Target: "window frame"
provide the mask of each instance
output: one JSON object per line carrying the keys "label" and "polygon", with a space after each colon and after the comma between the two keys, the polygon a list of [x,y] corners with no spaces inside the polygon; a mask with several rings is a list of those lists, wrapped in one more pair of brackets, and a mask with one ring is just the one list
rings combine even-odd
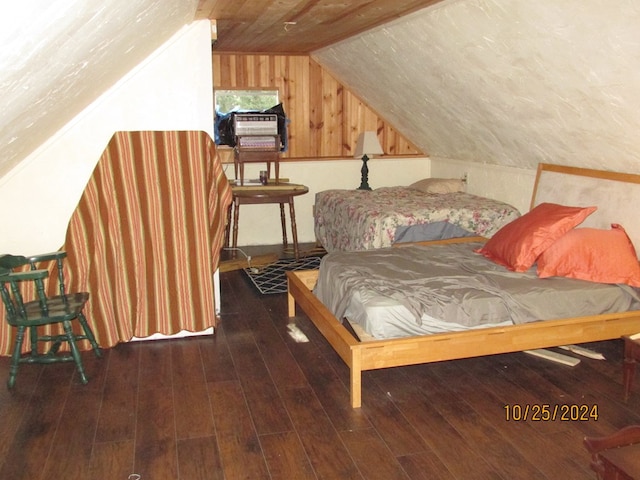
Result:
{"label": "window frame", "polygon": [[[280,90],[276,87],[262,87],[248,88],[222,88],[214,90],[214,106],[216,113],[225,114],[233,112],[239,112],[253,110],[262,110],[270,108],[281,103],[280,98]],[[265,92],[264,96],[265,98],[275,93],[276,101],[274,102],[270,101],[268,105],[262,106],[251,106],[243,105],[238,108],[224,111],[219,109],[218,98],[218,94],[222,92],[242,92],[249,96],[253,92]]]}

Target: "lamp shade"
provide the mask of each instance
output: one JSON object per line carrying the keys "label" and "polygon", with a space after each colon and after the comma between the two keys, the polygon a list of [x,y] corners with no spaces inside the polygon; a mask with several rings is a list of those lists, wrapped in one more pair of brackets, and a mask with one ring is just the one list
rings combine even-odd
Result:
{"label": "lamp shade", "polygon": [[382,148],[379,143],[377,135],[375,131],[367,131],[360,133],[358,138],[354,154],[354,158],[359,158],[365,155],[370,156],[375,155],[379,155],[384,153]]}

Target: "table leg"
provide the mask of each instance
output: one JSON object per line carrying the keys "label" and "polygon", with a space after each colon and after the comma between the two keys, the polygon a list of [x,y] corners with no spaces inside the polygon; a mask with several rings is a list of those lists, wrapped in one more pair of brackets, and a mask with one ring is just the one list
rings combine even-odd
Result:
{"label": "table leg", "polygon": [[237,246],[238,227],[239,213],[239,209],[240,203],[236,200],[234,203],[234,208],[233,235],[233,245],[232,243],[234,258],[236,253],[235,247],[236,248]]}
{"label": "table leg", "polygon": [[293,198],[289,198],[290,215],[291,227],[293,240],[294,254],[297,261],[299,258],[299,253],[297,233],[297,229],[295,217],[294,202]]}
{"label": "table leg", "polygon": [[624,400],[627,401],[629,397],[631,389],[632,389],[633,379],[635,375],[635,368],[636,362],[632,359],[625,359],[623,366],[623,374],[624,396]]}
{"label": "table leg", "polygon": [[231,204],[230,202],[227,212],[227,222],[225,230],[224,246],[229,248],[230,244],[230,238],[231,220],[233,205],[233,201]]}
{"label": "table leg", "polygon": [[283,238],[283,248],[287,249],[288,245],[286,226],[286,221],[284,207],[284,203],[279,204],[280,208],[281,222]]}

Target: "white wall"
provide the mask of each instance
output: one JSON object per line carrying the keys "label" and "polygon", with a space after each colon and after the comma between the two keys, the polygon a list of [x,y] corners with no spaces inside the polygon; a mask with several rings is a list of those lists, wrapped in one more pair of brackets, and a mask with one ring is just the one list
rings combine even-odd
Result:
{"label": "white wall", "polygon": [[517,208],[522,213],[528,213],[535,180],[536,170],[509,167],[436,157],[431,159],[431,176],[443,178],[459,178],[467,174],[467,192],[473,194],[487,197],[506,202]]}
{"label": "white wall", "polygon": [[58,249],[63,243],[68,223],[95,165],[113,133],[120,130],[203,130],[213,135],[213,93],[211,69],[210,23],[204,19],[184,27],[166,43],[51,138],[41,147],[0,180],[0,202],[4,207],[0,212],[0,222],[3,226],[3,234],[0,238],[0,252],[28,254]]}
{"label": "white wall", "polygon": [[[344,160],[326,160],[295,162],[281,162],[280,167],[280,176],[287,178],[293,183],[303,184],[309,187],[309,193],[294,198],[298,238],[299,242],[316,242],[313,224],[313,206],[316,192],[329,189],[355,189],[360,185],[362,160],[346,159]],[[265,205],[241,205],[238,232],[238,246],[249,245],[272,245],[281,244],[282,238],[279,206],[275,203]],[[368,161],[369,175],[369,185],[373,188],[385,186],[406,185],[430,176],[429,160],[425,158],[399,158],[389,159],[375,158]],[[258,171],[266,168],[257,162],[245,165],[245,178],[258,178]],[[234,179],[233,165],[227,165],[226,171],[228,178]],[[288,239],[291,243],[290,225],[288,209],[284,209],[287,216]]]}
{"label": "white wall", "polygon": [[[369,184],[373,188],[408,184],[425,177],[460,178],[466,173],[468,179],[467,192],[503,201],[514,206],[524,214],[528,211],[537,170],[501,166],[437,157],[433,158],[373,159],[369,163]],[[295,206],[299,242],[315,242],[313,223],[313,206],[316,192],[336,188],[351,189],[359,187],[361,160],[345,160],[305,162],[282,162],[280,168],[281,176],[289,178],[291,182],[307,185],[310,189],[308,194],[295,198]],[[282,237],[279,219],[279,205],[245,205],[241,206],[238,236],[238,245],[275,245],[281,243]],[[259,164],[246,164],[246,178],[257,178],[259,170],[265,168]],[[233,165],[226,165],[227,178],[234,179]],[[288,228],[289,224],[288,210],[286,210]],[[287,238],[292,241],[289,229]]]}
{"label": "white wall", "polygon": [[[468,178],[467,192],[510,203],[523,213],[528,211],[537,170],[532,170],[494,165],[481,165],[474,162],[443,158],[377,159],[369,161],[369,185],[373,188],[400,185],[408,185],[420,179],[429,177],[460,178],[466,173]],[[316,242],[313,226],[313,207],[316,193],[334,188],[355,189],[360,185],[360,169],[363,163],[359,160],[346,159],[299,162],[284,162],[280,164],[280,176],[309,187],[309,193],[294,198],[299,243]],[[257,245],[277,245],[282,243],[282,230],[280,226],[280,207],[276,204],[262,205],[243,205],[240,209],[238,233],[238,246]],[[254,163],[245,165],[245,178],[258,178],[258,171],[266,168],[260,164]],[[225,171],[229,180],[234,178],[233,165],[225,165]],[[287,239],[291,242],[289,211],[285,208],[287,219]]]}

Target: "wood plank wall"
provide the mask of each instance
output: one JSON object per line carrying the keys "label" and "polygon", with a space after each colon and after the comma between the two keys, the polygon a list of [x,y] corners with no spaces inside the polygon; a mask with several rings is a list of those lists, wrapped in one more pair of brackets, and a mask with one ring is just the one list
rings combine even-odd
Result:
{"label": "wood plank wall", "polygon": [[[359,133],[366,130],[376,130],[386,156],[424,155],[419,150],[401,135],[387,122],[334,78],[309,56],[301,55],[225,54],[213,53],[213,88],[226,89],[277,88],[287,116],[290,120],[288,128],[289,150],[282,155],[283,160],[294,159],[350,158]],[[223,161],[229,161],[228,154],[219,149],[223,156]]]}

